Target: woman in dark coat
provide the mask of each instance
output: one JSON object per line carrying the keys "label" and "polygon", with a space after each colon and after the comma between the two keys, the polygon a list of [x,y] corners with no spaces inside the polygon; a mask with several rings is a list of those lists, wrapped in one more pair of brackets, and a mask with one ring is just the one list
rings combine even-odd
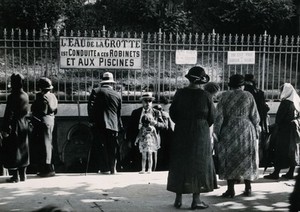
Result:
{"label": "woman in dark coat", "polygon": [[284,83],[280,96],[281,102],[278,109],[275,120],[275,144],[274,151],[275,149],[274,168],[274,172],[268,175],[264,176],[265,179],[279,179],[280,170],[285,168],[289,168],[289,171],[285,174],[281,176],[288,179],[294,179],[294,174],[295,166],[299,164],[299,144],[296,144],[296,142],[291,135],[292,135],[292,120],[299,115],[300,109],[300,99],[296,91],[290,83]]}
{"label": "woman in dark coat", "polygon": [[177,208],[181,207],[182,203],[182,194],[193,194],[191,209],[204,209],[209,206],[200,200],[200,193],[213,191],[215,185],[214,176],[214,169],[212,157],[212,150],[209,127],[213,124],[215,109],[210,94],[202,89],[200,84],[208,83],[209,79],[209,76],[205,74],[204,68],[199,67],[192,67],[189,71],[186,77],[190,82],[189,86],[178,90],[170,107],[170,116],[175,124],[174,136],[171,147],[170,164],[168,177],[167,190],[177,193],[174,205]]}
{"label": "woman in dark coat", "polygon": [[2,129],[3,143],[1,156],[4,167],[8,169],[12,175],[12,177],[6,181],[9,182],[18,182],[19,180],[24,181],[26,180],[26,169],[29,164],[29,155],[28,132],[28,122],[26,116],[29,110],[29,99],[27,94],[23,90],[23,82],[24,78],[21,74],[17,73],[11,75],[11,86],[12,90],[7,100],[6,107],[4,115],[4,122]]}

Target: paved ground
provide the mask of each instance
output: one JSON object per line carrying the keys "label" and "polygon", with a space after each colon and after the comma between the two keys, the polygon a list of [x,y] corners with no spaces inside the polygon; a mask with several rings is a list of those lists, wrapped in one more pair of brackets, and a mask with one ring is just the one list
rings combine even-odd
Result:
{"label": "paved ground", "polygon": [[[172,204],[176,195],[166,190],[167,172],[154,172],[151,174],[140,174],[133,172],[120,172],[115,175],[87,174],[58,174],[54,177],[48,178],[40,178],[33,175],[29,175],[29,179],[25,182],[10,184],[4,182],[8,177],[0,176],[0,211],[31,211],[42,207],[49,204],[55,205],[80,212],[89,211],[123,211],[127,212],[138,211],[144,211],[148,212],[157,211],[190,211],[191,195],[184,195],[182,209],[175,209]],[[205,194],[201,194],[202,200],[211,206],[204,211],[208,212],[213,211],[288,211],[288,197],[293,188],[295,181],[281,179],[278,181],[267,180],[263,179],[261,174],[261,178],[252,184],[253,196],[244,198],[241,194],[244,189],[244,184],[239,184],[235,186],[237,196],[233,199],[219,197],[226,189],[226,181],[218,181],[220,188]]]}

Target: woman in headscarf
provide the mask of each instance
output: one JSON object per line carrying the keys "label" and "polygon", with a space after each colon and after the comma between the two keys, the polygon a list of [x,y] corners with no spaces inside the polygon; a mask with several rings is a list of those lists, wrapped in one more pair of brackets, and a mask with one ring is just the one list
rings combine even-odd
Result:
{"label": "woman in headscarf", "polygon": [[176,196],[174,205],[176,208],[180,208],[182,204],[182,194],[193,194],[191,208],[194,209],[204,209],[209,206],[200,200],[200,193],[213,191],[215,186],[214,169],[211,149],[212,151],[209,128],[213,123],[215,109],[210,94],[206,91],[202,89],[202,84],[209,82],[209,77],[201,67],[196,66],[191,68],[186,76],[190,83],[187,87],[177,90],[170,108],[170,116],[175,124],[175,128],[171,148],[169,173],[168,176],[167,190],[176,193]]}
{"label": "woman in headscarf", "polygon": [[280,170],[285,168],[289,168],[288,172],[281,176],[288,179],[294,179],[294,173],[295,167],[299,162],[299,145],[296,145],[295,140],[291,137],[292,131],[292,120],[298,117],[300,109],[300,99],[296,91],[293,86],[289,83],[284,83],[281,88],[281,92],[280,96],[281,102],[278,109],[275,120],[276,129],[275,132],[276,133],[275,140],[275,145],[274,149],[275,153],[274,157],[274,172],[268,175],[264,176],[265,179],[279,179]]}
{"label": "woman in headscarf", "polygon": [[237,74],[231,76],[228,84],[231,90],[224,92],[221,96],[217,106],[217,115],[214,126],[214,135],[218,152],[219,166],[219,178],[227,180],[227,191],[221,195],[224,197],[229,197],[233,198],[235,195],[234,185],[237,180],[244,179],[245,187],[244,196],[251,196],[251,181],[252,181],[258,178],[258,136],[260,132],[259,122],[260,120],[259,115],[254,98],[249,92],[244,91],[244,76]]}

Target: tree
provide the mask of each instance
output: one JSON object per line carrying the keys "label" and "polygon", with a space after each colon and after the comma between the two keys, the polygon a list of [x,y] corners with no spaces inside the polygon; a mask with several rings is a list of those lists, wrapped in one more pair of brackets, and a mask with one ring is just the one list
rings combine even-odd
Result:
{"label": "tree", "polygon": [[215,22],[217,31],[231,33],[262,33],[266,30],[270,33],[284,33],[288,32],[293,33],[290,29],[285,26],[289,26],[292,20],[295,16],[295,12],[296,8],[292,0],[218,0],[209,6],[209,10]]}
{"label": "tree", "polygon": [[78,8],[78,6],[82,7],[85,0],[50,0],[52,1],[46,0],[0,0],[0,23],[2,28],[7,28],[32,29],[43,29],[46,22],[49,28],[53,28],[58,20],[66,14],[69,15],[72,13],[72,8]]}

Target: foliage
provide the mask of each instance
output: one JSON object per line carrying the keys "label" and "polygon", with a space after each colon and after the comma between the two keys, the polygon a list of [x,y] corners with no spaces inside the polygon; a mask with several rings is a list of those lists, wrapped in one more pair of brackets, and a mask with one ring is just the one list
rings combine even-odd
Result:
{"label": "foliage", "polygon": [[269,33],[292,32],[289,28],[289,23],[295,15],[296,9],[294,4],[292,0],[216,0],[214,4],[209,7],[211,14],[214,18],[218,27],[216,30],[229,33],[263,33],[266,29]]}
{"label": "foliage", "polygon": [[263,33],[266,29],[268,33],[289,34],[295,33],[296,27],[290,27],[296,25],[296,10],[294,0],[183,0],[97,0],[95,4],[85,4],[85,0],[6,0],[0,0],[0,24],[1,28],[42,29],[46,22],[50,28],[63,28],[69,30],[100,30],[104,24],[111,31],[157,32],[160,27],[166,32],[211,32],[213,28],[220,33]]}
{"label": "foliage", "polygon": [[32,1],[24,0],[2,0],[0,3],[0,23],[2,28],[9,28],[32,29],[42,29],[47,22],[48,26],[53,26],[62,14],[65,7],[65,2],[62,0],[54,0],[50,1],[46,0],[30,0]]}

